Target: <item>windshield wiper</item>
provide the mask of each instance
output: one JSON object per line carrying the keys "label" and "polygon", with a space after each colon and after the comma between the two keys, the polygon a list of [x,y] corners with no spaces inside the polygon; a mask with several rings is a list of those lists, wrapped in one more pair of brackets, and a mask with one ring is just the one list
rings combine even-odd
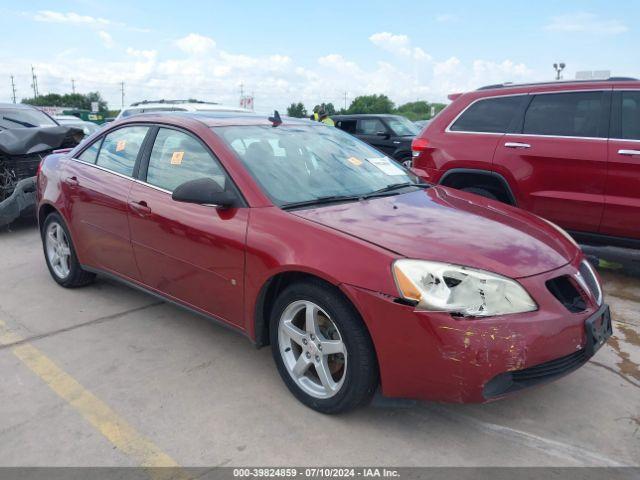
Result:
{"label": "windshield wiper", "polygon": [[352,195],[333,195],[329,196],[325,196],[303,201],[287,203],[281,206],[282,210],[287,210],[296,208],[300,207],[311,206],[334,203],[344,201],[349,201],[360,200],[362,196]]}
{"label": "windshield wiper", "polygon": [[1,117],[5,120],[21,125],[24,127],[30,128],[34,128],[37,126],[30,123],[18,120],[10,117],[5,116]]}
{"label": "windshield wiper", "polygon": [[390,184],[385,187],[371,192],[360,197],[364,199],[380,196],[384,196],[390,194],[395,191],[408,187],[412,186],[419,187],[429,187],[430,185],[425,183],[403,182],[405,183]]}

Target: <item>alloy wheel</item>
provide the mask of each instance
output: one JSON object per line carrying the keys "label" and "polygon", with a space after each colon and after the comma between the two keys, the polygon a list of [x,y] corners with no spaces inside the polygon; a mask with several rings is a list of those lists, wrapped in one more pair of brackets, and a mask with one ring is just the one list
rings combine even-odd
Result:
{"label": "alloy wheel", "polygon": [[339,392],[345,380],[347,365],[347,350],[337,326],[327,313],[315,303],[305,300],[300,300],[292,303],[285,308],[279,320],[278,335],[279,351],[286,369],[299,388],[312,397],[320,399],[331,398]]}
{"label": "alloy wheel", "polygon": [[54,221],[48,225],[45,235],[45,241],[47,258],[51,267],[55,274],[59,279],[63,279],[67,278],[70,272],[71,250],[67,236],[62,226],[58,223]]}

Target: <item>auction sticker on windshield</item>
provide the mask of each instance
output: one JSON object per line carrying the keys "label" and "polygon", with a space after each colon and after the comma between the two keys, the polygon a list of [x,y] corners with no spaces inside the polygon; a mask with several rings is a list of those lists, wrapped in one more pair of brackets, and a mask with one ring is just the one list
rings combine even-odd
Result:
{"label": "auction sticker on windshield", "polygon": [[388,175],[405,175],[406,173],[390,159],[387,157],[381,157],[377,158],[367,158],[366,160],[375,166],[384,173]]}

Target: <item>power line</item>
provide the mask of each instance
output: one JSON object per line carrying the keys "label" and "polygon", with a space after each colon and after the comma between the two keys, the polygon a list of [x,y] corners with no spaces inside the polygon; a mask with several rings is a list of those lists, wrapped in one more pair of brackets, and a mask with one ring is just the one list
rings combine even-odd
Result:
{"label": "power line", "polygon": [[12,100],[15,105],[16,101],[16,89],[13,75],[10,76],[11,80],[12,96]]}
{"label": "power line", "polygon": [[31,85],[33,89],[34,94],[34,98],[36,98],[39,96],[37,79],[37,75],[35,74],[35,70],[33,65],[31,66],[32,74],[32,83]]}

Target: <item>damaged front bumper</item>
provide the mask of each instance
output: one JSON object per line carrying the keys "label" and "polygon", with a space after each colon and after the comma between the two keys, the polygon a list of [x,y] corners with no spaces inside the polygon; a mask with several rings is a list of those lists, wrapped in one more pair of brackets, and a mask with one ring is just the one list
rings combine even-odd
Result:
{"label": "damaged front bumper", "polygon": [[[571,313],[550,294],[545,285],[547,280],[556,276],[575,272],[575,266],[568,265],[558,270],[522,279],[521,283],[538,303],[539,309],[533,312],[475,319],[455,318],[447,313],[416,311],[414,307],[398,303],[394,297],[348,285],[341,286],[353,301],[365,320],[375,346],[378,359],[383,396],[463,403],[481,403],[496,399],[527,386],[553,380],[583,365],[610,334],[610,320],[607,307],[590,306],[583,312]],[[600,335],[597,345],[593,346],[593,339]],[[537,374],[543,374],[535,381],[530,381]]]}
{"label": "damaged front bumper", "polygon": [[12,194],[0,203],[0,226],[4,226],[9,224],[21,216],[30,214],[35,211],[36,199],[36,177],[31,177],[18,181]]}

